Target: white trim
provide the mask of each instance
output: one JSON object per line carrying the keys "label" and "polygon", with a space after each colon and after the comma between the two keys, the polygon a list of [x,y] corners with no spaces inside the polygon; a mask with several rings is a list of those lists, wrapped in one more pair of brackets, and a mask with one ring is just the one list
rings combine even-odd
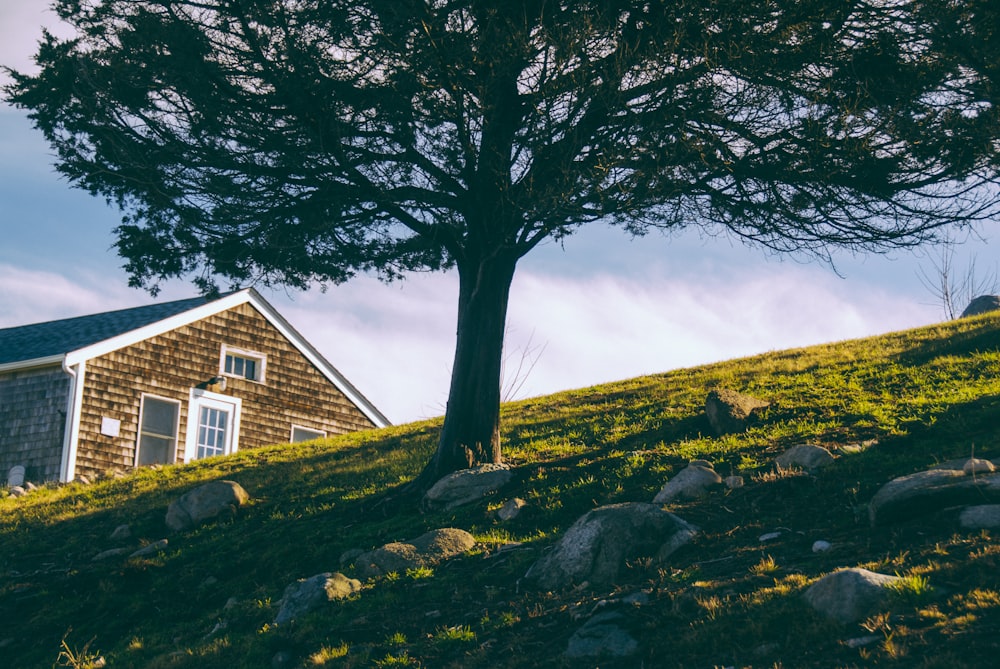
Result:
{"label": "white trim", "polygon": [[290,443],[298,443],[294,441],[295,431],[300,430],[317,436],[301,441],[307,441],[314,439],[324,438],[328,436],[327,431],[312,428],[292,423],[290,431]]}
{"label": "white trim", "polygon": [[139,460],[141,440],[143,433],[143,421],[145,410],[145,401],[147,397],[163,402],[174,404],[177,406],[174,429],[174,442],[172,451],[169,455],[169,460],[166,464],[172,464],[176,462],[177,458],[177,450],[180,443],[180,417],[182,404],[181,400],[144,392],[140,394],[140,407],[136,429],[136,434],[133,465],[136,468],[140,467]]}
{"label": "white trim", "polygon": [[[239,348],[223,343],[221,346],[220,356],[219,375],[231,378],[241,379],[264,385],[266,377],[267,356],[262,353]],[[245,376],[235,374],[227,373],[225,369],[226,358],[229,355],[255,361],[257,368],[256,378],[249,378]]]}
{"label": "white trim", "polygon": [[60,481],[65,483],[71,481],[75,478],[75,474],[79,437],[86,367],[86,363],[82,361],[73,366],[68,365],[64,359],[63,370],[72,377],[68,397],[62,458],[60,470]]}
{"label": "white trim", "polygon": [[200,400],[215,403],[223,403],[233,407],[233,415],[229,426],[230,432],[229,442],[224,454],[228,455],[238,452],[239,446],[240,424],[240,418],[242,410],[242,399],[240,398],[196,388],[192,388],[190,392],[187,420],[184,462],[188,463],[196,460],[198,420],[197,410],[200,406]]}
{"label": "white trim", "polygon": [[66,356],[63,354],[48,356],[22,361],[4,363],[0,364],[0,373],[9,371],[24,370],[34,368],[58,365],[64,362]]}

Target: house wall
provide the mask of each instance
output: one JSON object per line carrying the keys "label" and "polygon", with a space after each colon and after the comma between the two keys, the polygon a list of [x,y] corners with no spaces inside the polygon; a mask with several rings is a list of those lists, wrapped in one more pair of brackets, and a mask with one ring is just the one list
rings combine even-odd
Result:
{"label": "house wall", "polygon": [[70,377],[59,366],[10,372],[0,374],[0,486],[6,484],[8,470],[15,465],[25,465],[25,479],[31,481],[59,479]]}
{"label": "house wall", "polygon": [[[93,475],[117,468],[129,468],[134,466],[141,396],[145,393],[180,401],[179,445],[176,460],[183,461],[190,389],[219,375],[222,344],[267,355],[264,384],[228,376],[224,394],[242,398],[239,450],[289,441],[292,424],[326,432],[332,435],[373,427],[373,423],[307,360],[297,349],[250,304],[242,305],[159,336],[87,361],[83,406],[81,413],[76,473]],[[118,437],[101,435],[102,416],[121,421]]]}

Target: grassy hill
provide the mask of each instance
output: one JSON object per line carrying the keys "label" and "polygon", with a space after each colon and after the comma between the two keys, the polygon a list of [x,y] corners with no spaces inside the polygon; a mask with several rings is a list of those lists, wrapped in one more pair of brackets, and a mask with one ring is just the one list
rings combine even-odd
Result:
{"label": "grassy hill", "polygon": [[[578,667],[592,664],[561,657],[569,638],[603,601],[644,590],[649,602],[629,613],[641,653],[619,666],[636,667],[973,667],[994,666],[1000,644],[1000,544],[987,532],[964,532],[940,518],[871,529],[865,505],[884,482],[956,457],[1000,457],[1000,316],[986,316],[886,336],[782,352],[582,389],[506,405],[502,417],[505,454],[516,477],[500,494],[449,512],[421,513],[416,502],[397,497],[398,486],[415,476],[434,448],[438,420],[295,445],[265,448],[188,465],[146,469],[123,478],[39,490],[23,498],[0,498],[0,657],[8,667],[86,666],[100,655],[109,667]],[[518,580],[580,515],[601,504],[652,500],[662,484],[694,458],[709,459],[721,475],[742,474],[747,485],[669,508],[702,529],[695,541],[671,556],[667,565],[638,560],[613,591],[536,592]],[[272,625],[284,587],[299,578],[341,569],[338,558],[346,549],[375,547],[442,527],[463,527],[479,541],[472,553],[444,564],[369,581],[359,597],[327,606],[288,625]],[[819,618],[802,600],[801,591],[824,573],[850,565],[911,577],[916,586],[893,598],[885,611],[857,625],[841,625]],[[163,518],[169,502],[195,484],[219,478],[238,480],[253,498],[236,519],[170,535]],[[717,387],[736,389],[773,402],[763,420],[744,434],[713,438],[702,409],[707,391]],[[809,442],[841,450],[837,462],[815,475],[774,471],[772,459],[791,445]],[[94,554],[119,546],[137,547],[168,537],[168,548],[152,557],[93,561]],[[500,522],[494,511],[515,495],[529,504],[516,520]],[[122,523],[131,526],[132,538],[117,542],[110,535]],[[816,539],[834,544],[828,553],[810,550]],[[868,643],[855,648],[846,641],[868,636]],[[761,534],[778,531],[779,538],[762,543]]]}

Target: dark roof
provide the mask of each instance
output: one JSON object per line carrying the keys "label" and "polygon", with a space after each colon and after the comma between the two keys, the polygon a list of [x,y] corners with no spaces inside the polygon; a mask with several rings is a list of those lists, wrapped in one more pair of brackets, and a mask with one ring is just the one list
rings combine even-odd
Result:
{"label": "dark roof", "polygon": [[192,309],[212,301],[204,297],[188,299],[36,324],[0,329],[0,364],[19,362],[68,353],[137,329]]}

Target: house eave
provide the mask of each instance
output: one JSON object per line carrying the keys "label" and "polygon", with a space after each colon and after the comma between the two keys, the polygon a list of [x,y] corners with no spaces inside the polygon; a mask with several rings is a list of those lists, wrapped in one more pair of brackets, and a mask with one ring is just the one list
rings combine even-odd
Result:
{"label": "house eave", "polygon": [[65,354],[53,355],[26,360],[4,363],[0,364],[0,373],[25,370],[55,366],[61,366],[66,358]]}

